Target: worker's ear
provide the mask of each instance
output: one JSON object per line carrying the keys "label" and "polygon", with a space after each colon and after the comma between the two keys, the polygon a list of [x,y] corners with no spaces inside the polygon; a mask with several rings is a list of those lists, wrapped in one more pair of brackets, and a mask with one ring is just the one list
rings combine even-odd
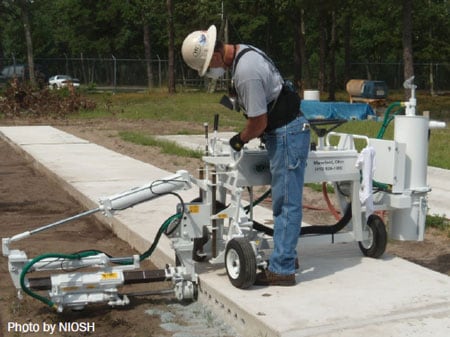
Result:
{"label": "worker's ear", "polygon": [[217,68],[219,67],[224,68],[224,61],[223,63],[222,55],[218,52],[214,52],[214,53],[211,59],[209,66],[209,68]]}

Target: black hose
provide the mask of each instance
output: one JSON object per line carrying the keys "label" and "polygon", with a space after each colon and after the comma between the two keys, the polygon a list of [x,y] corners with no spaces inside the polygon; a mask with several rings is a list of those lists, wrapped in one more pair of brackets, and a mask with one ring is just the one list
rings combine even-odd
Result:
{"label": "black hose", "polygon": [[352,217],[352,214],[351,203],[349,203],[343,216],[337,223],[333,225],[323,226],[316,225],[303,227],[302,228],[300,236],[312,234],[334,234],[339,232],[340,231],[348,224]]}
{"label": "black hose", "polygon": [[[317,225],[302,227],[300,235],[301,236],[313,234],[334,234],[338,232],[344,228],[348,224],[352,217],[351,203],[349,203],[345,212],[343,216],[336,224],[324,226],[322,225],[319,226]],[[274,231],[273,229],[255,221],[253,223],[253,228],[258,231],[265,233],[266,235],[273,236]]]}

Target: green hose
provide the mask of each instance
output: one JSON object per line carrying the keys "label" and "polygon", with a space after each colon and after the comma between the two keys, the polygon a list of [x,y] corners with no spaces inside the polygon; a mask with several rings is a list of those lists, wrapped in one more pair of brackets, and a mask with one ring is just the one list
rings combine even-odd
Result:
{"label": "green hose", "polygon": [[176,219],[180,219],[182,217],[182,213],[177,213],[168,218],[160,227],[154,241],[153,242],[151,246],[147,251],[140,255],[140,261],[141,261],[151,256],[159,241],[163,233],[166,232],[170,223]]}
{"label": "green hose", "polygon": [[[166,220],[164,222],[160,227],[150,248],[139,256],[139,260],[140,262],[146,259],[152,255],[155,249],[159,242],[160,238],[167,230],[169,226],[175,219],[179,219],[181,218],[183,213],[178,213],[171,216]],[[115,262],[116,264],[123,265],[129,265],[134,263],[133,259],[131,258],[127,261],[123,261]]]}
{"label": "green hose", "polygon": [[[381,140],[384,136],[386,130],[392,120],[394,120],[395,116],[403,112],[405,108],[404,107],[404,103],[402,102],[395,102],[391,104],[390,104],[388,108],[386,110],[384,114],[383,122],[381,127],[376,138]],[[385,191],[389,191],[391,189],[390,185],[382,183],[375,181],[373,181],[373,186],[377,188]],[[392,115],[391,111],[393,111]]]}
{"label": "green hose", "polygon": [[[388,108],[386,110],[384,114],[384,117],[382,125],[377,136],[377,139],[382,139],[387,128],[390,122],[394,119],[395,115],[396,115],[404,111],[404,103],[402,102],[395,102],[391,104],[390,104]],[[393,108],[397,108],[397,110],[391,116],[391,110],[395,109]]]}

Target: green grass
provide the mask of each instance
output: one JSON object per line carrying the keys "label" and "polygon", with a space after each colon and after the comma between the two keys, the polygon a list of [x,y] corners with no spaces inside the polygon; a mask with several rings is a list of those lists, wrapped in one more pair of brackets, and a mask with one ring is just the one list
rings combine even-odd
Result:
{"label": "green grass", "polygon": [[130,93],[108,94],[94,94],[89,97],[97,102],[97,110],[83,112],[72,118],[98,118],[114,116],[126,119],[148,119],[162,121],[169,121],[173,120],[182,121],[187,121],[201,124],[213,121],[214,114],[218,113],[220,116],[220,122],[223,126],[241,128],[244,124],[241,114],[229,110],[218,103],[223,94],[212,94],[196,92],[192,93],[180,93],[172,95],[161,92],[154,93]]}
{"label": "green grass", "polygon": [[440,231],[447,234],[447,238],[448,236],[450,239],[450,220],[445,217],[446,216],[436,215],[427,215],[426,220],[426,226],[428,227],[435,228]]}
{"label": "green grass", "polygon": [[450,220],[445,217],[446,216],[436,215],[428,215],[427,218],[427,224],[428,226],[442,230],[449,228],[450,228]]}
{"label": "green grass", "polygon": [[152,136],[145,135],[135,132],[123,131],[119,133],[119,137],[124,140],[135,144],[147,146],[152,146],[159,147],[163,153],[174,155],[182,157],[197,158],[201,158],[204,152],[193,150],[187,149],[183,147],[172,141],[161,140],[156,138]]}

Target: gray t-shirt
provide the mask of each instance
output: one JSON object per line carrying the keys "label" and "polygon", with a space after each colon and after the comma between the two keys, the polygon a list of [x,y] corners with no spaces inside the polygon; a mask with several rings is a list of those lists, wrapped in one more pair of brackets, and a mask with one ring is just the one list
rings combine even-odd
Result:
{"label": "gray t-shirt", "polygon": [[[248,117],[257,117],[267,112],[267,105],[278,97],[282,87],[283,80],[279,72],[272,63],[259,53],[264,53],[255,47],[251,47],[259,52],[251,51],[247,52],[240,58],[232,76],[235,88],[238,95],[240,105],[244,108]],[[241,51],[250,46],[240,44],[236,58]]]}

